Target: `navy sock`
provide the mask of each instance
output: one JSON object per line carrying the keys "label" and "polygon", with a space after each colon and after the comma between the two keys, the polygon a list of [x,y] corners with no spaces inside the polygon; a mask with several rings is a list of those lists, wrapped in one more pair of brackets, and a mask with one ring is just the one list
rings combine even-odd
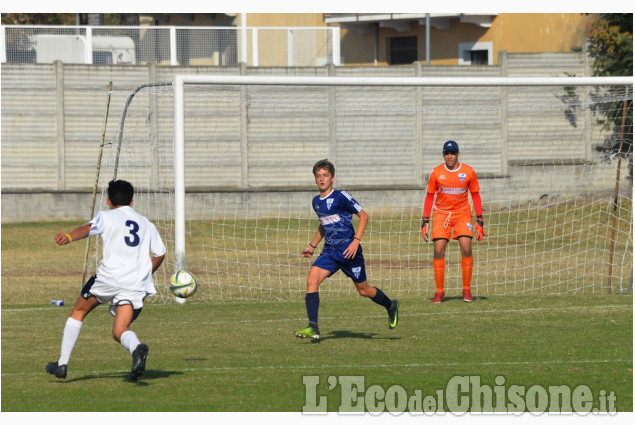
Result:
{"label": "navy sock", "polygon": [[375,296],[375,297],[372,298],[372,301],[383,306],[387,309],[389,309],[390,308],[392,304],[392,300],[387,296],[378,288],[376,288],[377,292]]}
{"label": "navy sock", "polygon": [[319,298],[319,291],[314,293],[307,293],[305,299],[306,308],[309,321],[309,323],[317,325],[318,321],[318,315],[320,299]]}

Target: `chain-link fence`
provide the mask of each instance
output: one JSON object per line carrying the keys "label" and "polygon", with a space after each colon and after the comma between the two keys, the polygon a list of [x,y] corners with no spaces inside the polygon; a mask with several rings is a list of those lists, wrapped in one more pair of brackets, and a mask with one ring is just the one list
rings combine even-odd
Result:
{"label": "chain-link fence", "polygon": [[9,25],[0,27],[1,63],[51,63],[57,60],[67,63],[92,64],[142,64],[153,62],[161,65],[184,66],[234,66],[241,62],[251,66],[321,66],[329,63],[340,64],[340,36],[338,27],[156,27],[142,26],[138,27],[104,26],[16,26]]}

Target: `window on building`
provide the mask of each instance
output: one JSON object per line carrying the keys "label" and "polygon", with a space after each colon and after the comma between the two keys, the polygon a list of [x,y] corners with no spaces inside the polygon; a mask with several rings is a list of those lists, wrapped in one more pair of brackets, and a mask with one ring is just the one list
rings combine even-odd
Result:
{"label": "window on building", "polygon": [[458,53],[459,65],[493,65],[493,42],[471,42],[469,43],[459,43],[459,49]]}
{"label": "window on building", "polygon": [[488,51],[486,50],[471,50],[470,53],[470,59],[471,65],[488,65]]}
{"label": "window on building", "polygon": [[396,37],[394,38],[390,38],[390,53],[389,55],[390,59],[389,64],[393,65],[402,64],[411,64],[417,60],[417,37]]}

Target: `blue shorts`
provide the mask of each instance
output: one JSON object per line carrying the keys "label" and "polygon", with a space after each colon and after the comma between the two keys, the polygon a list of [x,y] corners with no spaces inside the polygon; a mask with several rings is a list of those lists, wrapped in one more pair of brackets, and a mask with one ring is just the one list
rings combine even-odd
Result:
{"label": "blue shorts", "polygon": [[329,246],[325,246],[322,252],[312,265],[328,271],[332,274],[341,269],[343,273],[352,279],[354,283],[360,283],[367,280],[365,269],[365,264],[361,244],[356,255],[353,259],[344,258],[343,251],[347,248],[348,244],[345,245]]}

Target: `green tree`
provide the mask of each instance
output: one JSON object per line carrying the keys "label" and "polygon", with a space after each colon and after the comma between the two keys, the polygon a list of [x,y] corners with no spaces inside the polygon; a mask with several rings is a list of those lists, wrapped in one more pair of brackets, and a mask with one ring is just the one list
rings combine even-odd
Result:
{"label": "green tree", "polygon": [[595,76],[633,76],[633,14],[621,14],[611,13],[609,14],[601,14],[599,19],[592,22],[589,28],[587,35],[589,39],[588,51],[593,60],[593,71]]}
{"label": "green tree", "polygon": [[[588,40],[588,52],[593,61],[592,68],[594,76],[633,76],[633,14],[606,13],[608,14],[600,14],[599,18],[590,24],[587,34]],[[620,151],[625,155],[632,153],[633,137],[633,111],[632,100],[627,102],[626,119],[623,119],[624,113],[623,102],[615,102],[611,104],[604,104],[595,111],[603,128],[610,131],[610,136],[606,138],[604,145],[597,148],[611,156]],[[632,178],[632,158],[629,171]],[[633,99],[631,92],[629,98]]]}

